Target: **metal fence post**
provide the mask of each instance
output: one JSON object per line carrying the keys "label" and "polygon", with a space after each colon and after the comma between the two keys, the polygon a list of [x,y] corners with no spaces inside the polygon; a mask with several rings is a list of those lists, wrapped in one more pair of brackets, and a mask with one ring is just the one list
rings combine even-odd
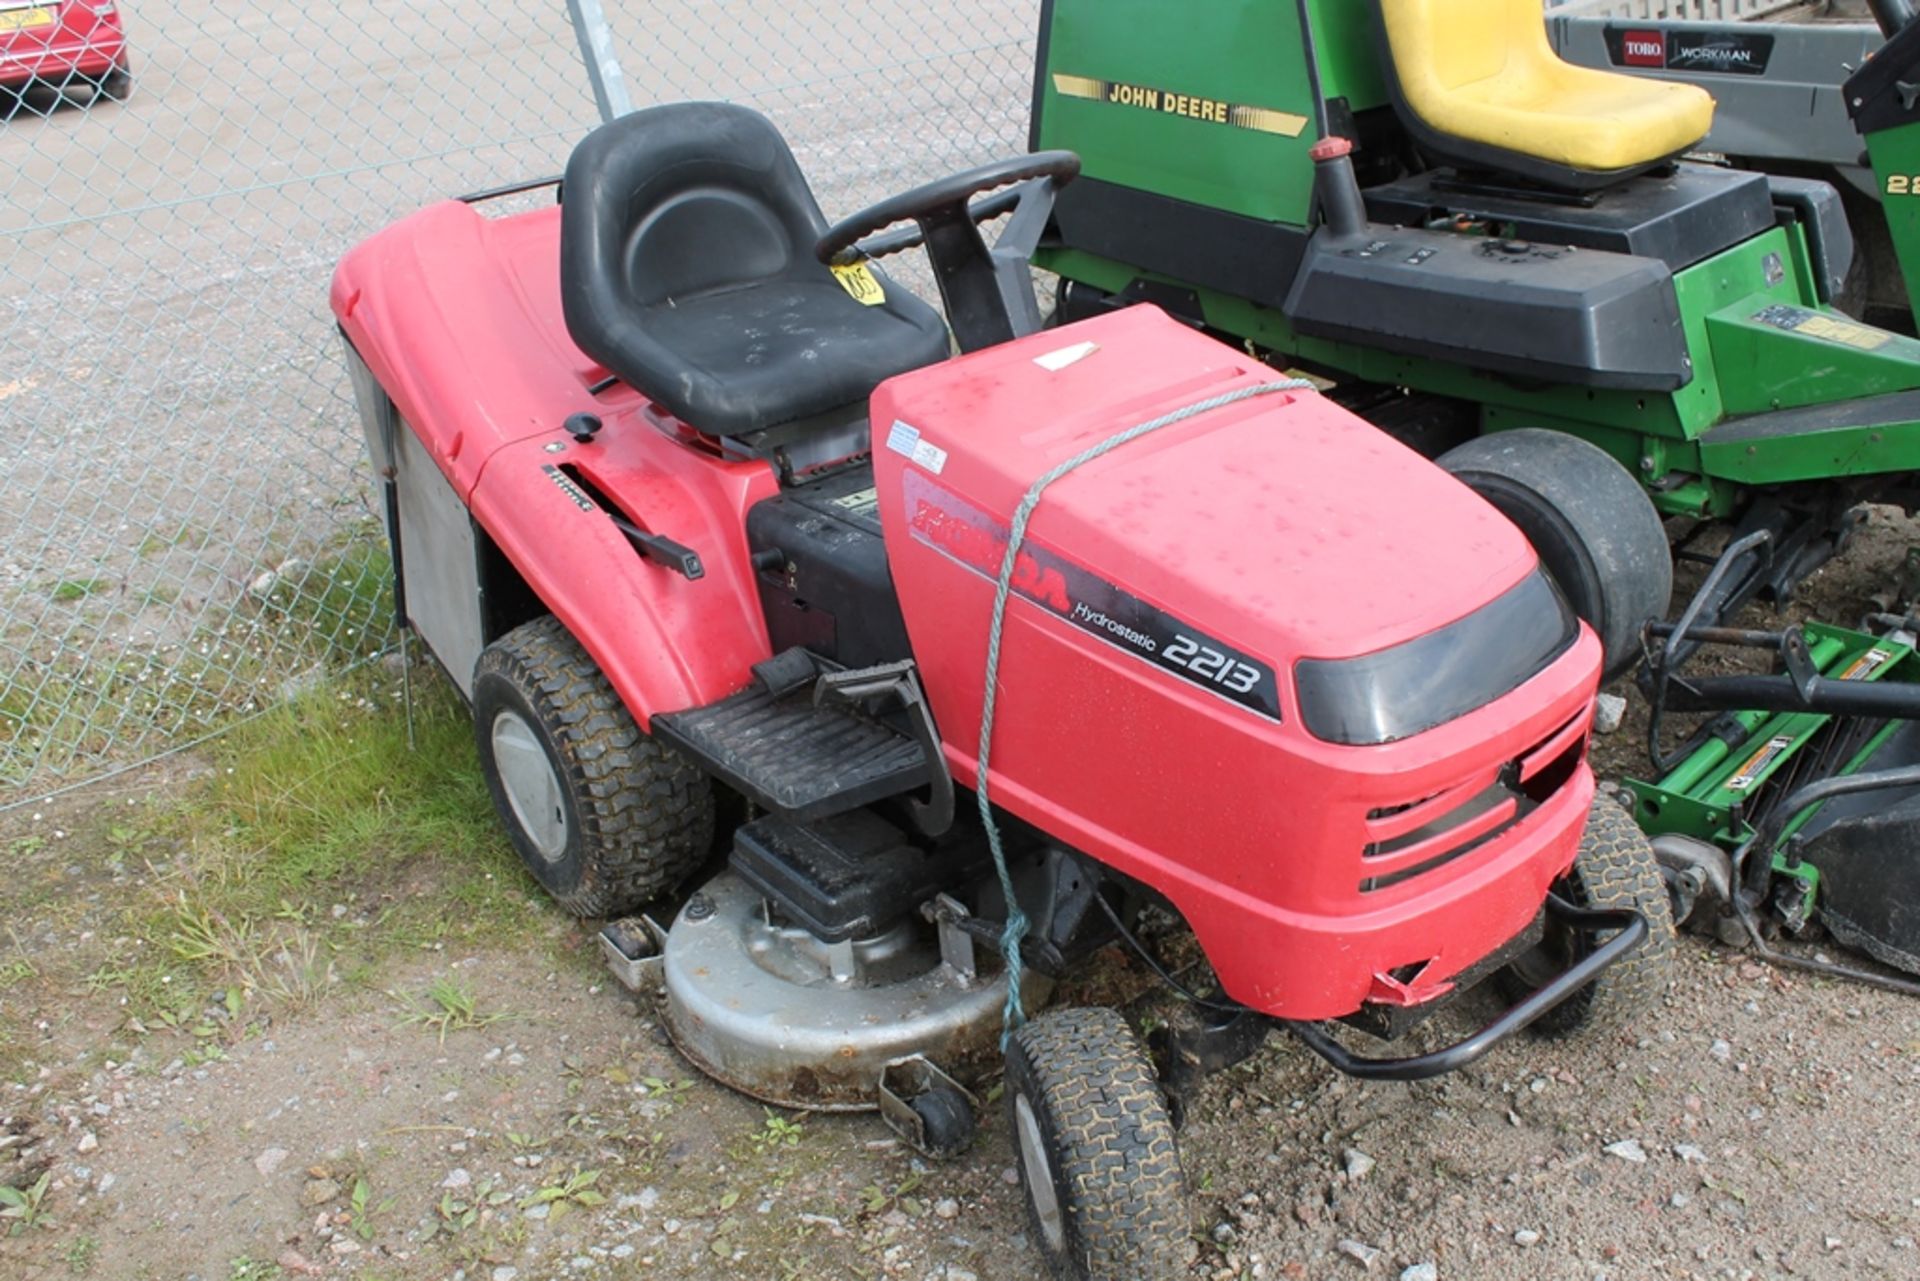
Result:
{"label": "metal fence post", "polygon": [[614,51],[612,37],[602,0],[566,0],[596,102],[603,121],[610,121],[634,110],[624,76]]}

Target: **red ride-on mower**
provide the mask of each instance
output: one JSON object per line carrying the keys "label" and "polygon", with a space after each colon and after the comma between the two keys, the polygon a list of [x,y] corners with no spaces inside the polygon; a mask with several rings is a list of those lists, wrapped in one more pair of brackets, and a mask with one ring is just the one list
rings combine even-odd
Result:
{"label": "red ride-on mower", "polygon": [[[630,917],[605,934],[616,970],[664,988],[664,1025],[689,1060],[748,1095],[804,1109],[874,1108],[923,1151],[956,1152],[973,1131],[965,1074],[1008,1028],[1006,1100],[1039,1243],[1056,1277],[1153,1279],[1181,1271],[1186,1237],[1170,1109],[1204,1072],[1245,1058],[1277,1023],[1346,1073],[1416,1079],[1468,1064],[1522,1025],[1569,1030],[1662,990],[1672,931],[1659,868],[1623,808],[1595,799],[1585,752],[1601,647],[1561,601],[1520,532],[1461,483],[1310,389],[1146,306],[1043,330],[1026,261],[1078,160],[1056,151],[980,168],[899,196],[829,229],[787,146],[767,120],[738,106],[689,103],[631,114],[590,134],[570,159],[559,208],[491,219],[470,201],[426,208],[352,251],[332,287],[387,508],[401,612],[473,705],[480,758],[504,823],[532,873],[573,913],[616,917],[665,898],[708,862],[721,812],[727,868],[682,899],[670,930]],[[1156,1062],[1117,1013],[1080,1008],[1024,1019],[1068,968],[1110,943],[1146,950],[1134,925],[1145,909],[1177,913],[1196,934],[1219,985],[1165,1031]],[[1337,1020],[1389,1039],[1488,976],[1513,1004],[1468,1040],[1411,1058],[1364,1058],[1322,1025]],[[872,260],[924,243],[947,317],[888,278]],[[991,249],[978,222],[1007,217]]]}

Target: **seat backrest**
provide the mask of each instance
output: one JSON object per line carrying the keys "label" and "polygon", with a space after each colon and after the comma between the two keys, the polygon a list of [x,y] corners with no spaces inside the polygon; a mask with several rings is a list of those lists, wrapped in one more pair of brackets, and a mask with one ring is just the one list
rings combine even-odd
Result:
{"label": "seat backrest", "polygon": [[786,143],[769,120],[749,108],[722,103],[677,103],[634,112],[598,128],[573,150],[564,179],[561,248],[562,299],[568,328],[584,351],[604,363],[622,347],[621,336],[638,309],[821,270],[812,260],[812,245],[827,228],[824,217]]}
{"label": "seat backrest", "polygon": [[1518,70],[1515,64],[1550,55],[1542,10],[1537,0],[1380,0],[1380,9],[1396,72],[1404,87],[1424,79],[1449,91]]}

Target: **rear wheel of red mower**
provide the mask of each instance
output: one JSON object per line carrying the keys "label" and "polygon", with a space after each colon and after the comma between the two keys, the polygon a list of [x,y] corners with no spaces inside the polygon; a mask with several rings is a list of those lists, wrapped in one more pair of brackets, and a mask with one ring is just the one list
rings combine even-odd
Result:
{"label": "rear wheel of red mower", "polygon": [[1119,1014],[1108,1009],[1082,1008],[1049,1012],[1028,1023],[1012,1038],[1007,1051],[1006,1102],[1033,1236],[1055,1281],[1160,1281],[1186,1275],[1188,1253],[1183,1181],[1173,1129],[1153,1067],[1139,1039]]}
{"label": "rear wheel of red mower", "polygon": [[1640,629],[1649,619],[1665,617],[1671,600],[1673,560],[1661,518],[1636,477],[1604,450],[1574,435],[1539,429],[1523,429],[1484,435],[1448,451],[1436,461],[1501,511],[1529,538],[1545,568],[1577,614],[1594,628],[1604,648],[1605,677],[1610,680],[1629,670],[1640,657]]}
{"label": "rear wheel of red mower", "polygon": [[578,917],[604,917],[631,911],[667,892],[706,860],[714,832],[714,805],[707,777],[644,734],[596,665],[557,619],[548,616],[516,629],[486,648],[476,664],[472,699],[479,756],[490,791],[515,848],[533,875],[561,906]]}
{"label": "rear wheel of red mower", "polygon": [[[1648,939],[1530,1026],[1538,1035],[1560,1038],[1585,1029],[1623,1025],[1664,994],[1671,981],[1675,934],[1669,898],[1661,868],[1647,838],[1622,806],[1607,796],[1596,797],[1574,866],[1553,885],[1553,892],[1579,908],[1637,910],[1648,920]],[[1602,944],[1612,932],[1591,933],[1556,924],[1550,916],[1542,943],[1498,973],[1501,984],[1514,999],[1533,991]]]}

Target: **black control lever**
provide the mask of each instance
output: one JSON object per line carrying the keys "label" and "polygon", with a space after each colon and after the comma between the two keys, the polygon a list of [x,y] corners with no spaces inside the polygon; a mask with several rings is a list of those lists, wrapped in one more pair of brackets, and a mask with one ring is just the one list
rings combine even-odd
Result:
{"label": "black control lever", "polygon": [[690,581],[695,581],[704,577],[704,565],[698,553],[670,539],[644,530],[624,519],[609,513],[616,526],[644,558],[672,570]]}

